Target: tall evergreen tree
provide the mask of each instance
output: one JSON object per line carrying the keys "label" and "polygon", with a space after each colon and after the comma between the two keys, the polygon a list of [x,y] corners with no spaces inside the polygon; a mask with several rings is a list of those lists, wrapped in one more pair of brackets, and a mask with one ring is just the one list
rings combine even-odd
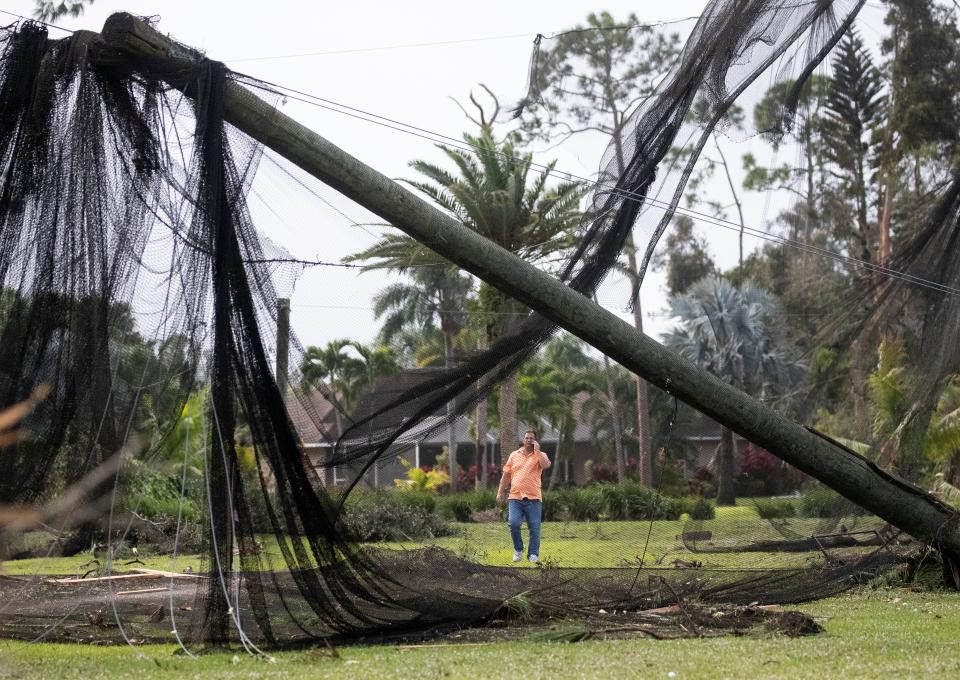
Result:
{"label": "tall evergreen tree", "polygon": [[857,31],[850,31],[836,48],[836,55],[832,61],[833,75],[827,88],[823,109],[824,121],[822,127],[824,155],[840,171],[834,174],[839,180],[838,190],[853,201],[860,244],[860,258],[871,261],[870,193],[877,152],[875,134],[887,114],[882,76]]}
{"label": "tall evergreen tree", "polygon": [[[667,34],[640,23],[637,15],[631,14],[619,23],[606,11],[588,14],[585,23],[558,35],[553,46],[540,52],[538,69],[533,74],[535,89],[545,95],[537,107],[528,107],[521,120],[521,133],[527,137],[558,144],[575,135],[594,132],[611,137],[615,147],[615,160],[620,174],[624,171],[628,154],[624,125],[634,107],[652,94],[658,82],[666,75],[679,53],[680,41],[678,34]],[[649,387],[641,377],[635,375],[637,408],[636,415],[641,452],[639,459],[641,482],[652,486],[652,457],[649,421]],[[637,278],[636,248],[631,234],[625,246],[625,271],[632,282]],[[635,327],[643,330],[639,292],[633,301]]]}

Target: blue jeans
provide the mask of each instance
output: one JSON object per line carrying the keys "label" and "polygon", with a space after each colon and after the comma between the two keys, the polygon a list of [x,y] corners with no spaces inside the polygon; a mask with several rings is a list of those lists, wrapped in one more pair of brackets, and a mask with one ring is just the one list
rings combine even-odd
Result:
{"label": "blue jeans", "polygon": [[524,547],[521,532],[522,521],[526,519],[529,531],[529,546],[528,555],[539,555],[541,531],[541,520],[542,504],[540,500],[532,500],[526,499],[520,500],[510,499],[508,503],[508,523],[515,551],[522,553]]}

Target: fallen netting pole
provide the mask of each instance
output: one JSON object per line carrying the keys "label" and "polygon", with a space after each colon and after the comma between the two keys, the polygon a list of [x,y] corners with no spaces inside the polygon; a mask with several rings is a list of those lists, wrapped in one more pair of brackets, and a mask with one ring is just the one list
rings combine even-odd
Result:
{"label": "fallen netting pole", "polygon": [[[471,230],[276,109],[236,83],[228,82],[225,98],[225,118],[233,126],[469,272],[520,301],[652,383],[821,482],[905,532],[940,549],[955,564],[960,564],[960,513],[914,485],[890,475],[857,454],[779,414],[748,395],[675,354],[581,294]],[[187,91],[200,53],[187,52],[143,22],[128,14],[115,14],[107,20],[94,58],[140,71]]]}

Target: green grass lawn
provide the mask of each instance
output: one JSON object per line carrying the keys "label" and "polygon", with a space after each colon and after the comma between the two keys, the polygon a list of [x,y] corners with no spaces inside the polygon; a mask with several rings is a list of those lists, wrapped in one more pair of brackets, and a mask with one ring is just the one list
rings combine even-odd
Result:
{"label": "green grass lawn", "polygon": [[[68,557],[34,558],[3,562],[3,573],[20,576],[31,575],[68,575],[81,576],[97,565],[91,564],[91,556],[88,552]],[[167,556],[140,557],[141,563],[126,565],[130,558],[118,559],[113,565],[111,573],[122,573],[132,568],[143,567],[152,569],[169,570],[174,568],[180,572],[188,568],[194,571],[200,570],[201,562],[199,555],[185,555],[177,558],[175,563]]]}
{"label": "green grass lawn", "polygon": [[[736,552],[726,553],[692,552],[685,547],[680,535],[690,528],[687,521],[655,521],[547,522],[543,524],[540,558],[562,567],[610,567],[635,566],[642,556],[646,565],[657,564],[668,566],[675,560],[700,561],[704,567],[723,568],[781,568],[804,567],[823,561],[821,552],[788,553]],[[508,529],[504,522],[477,524],[459,524],[457,535],[433,540],[430,544],[446,548],[469,559],[496,566],[510,566],[513,551]],[[713,539],[704,543],[704,547],[742,545],[749,541],[781,540],[784,536],[769,522],[758,517],[752,506],[745,504],[734,507],[717,508],[715,520],[704,521],[695,528],[713,533]],[[789,530],[807,538],[816,533],[823,520],[815,518],[790,518],[787,522]],[[397,549],[422,547],[426,541],[378,544]],[[873,518],[855,518],[846,520],[853,529],[870,523]],[[524,526],[523,535],[527,541],[527,530]]]}
{"label": "green grass lawn", "polygon": [[238,653],[208,655],[196,658],[175,656],[170,645],[135,648],[40,644],[0,641],[0,678],[126,678],[136,674],[151,678],[388,678],[819,678],[960,677],[960,656],[955,652],[960,630],[960,594],[884,589],[857,592],[799,607],[817,617],[827,632],[813,637],[794,639],[771,635],[666,641],[646,640],[590,641],[575,643],[533,642],[521,633],[514,642],[463,646],[445,643],[412,647],[382,646],[341,648],[336,660],[321,651],[278,652],[270,663]]}
{"label": "green grass lawn", "polygon": [[[549,522],[543,523],[541,560],[564,567],[608,567],[635,566],[642,556],[646,565],[657,564],[668,566],[675,560],[700,561],[706,568],[777,568],[802,567],[822,561],[822,553],[709,553],[688,551],[680,538],[688,523],[681,521],[654,521]],[[448,549],[466,558],[490,565],[514,566],[511,560],[513,549],[505,522],[457,524],[457,535],[432,540],[371,544],[394,549],[412,549],[433,545]],[[783,537],[770,523],[759,518],[749,505],[718,509],[716,518],[702,523],[700,529],[712,532],[713,538],[707,545],[735,545],[748,540],[775,540]],[[82,574],[91,568],[89,553],[71,557],[39,558],[10,561],[3,563],[4,572],[13,575]],[[199,555],[182,555],[174,564],[169,556],[139,557],[144,564],[124,565],[130,558],[118,559],[113,566],[113,573],[139,566],[163,570],[192,568],[196,572],[201,568]],[[285,565],[273,535],[260,538],[264,568],[283,569]],[[789,520],[791,530],[806,537],[815,532],[820,519],[796,518]],[[527,531],[525,526],[522,532],[526,541]]]}
{"label": "green grass lawn", "polygon": [[[190,658],[174,654],[174,646],[164,645],[130,648],[125,646],[97,647],[0,641],[0,678],[117,678],[140,674],[151,678],[218,677],[285,678],[475,678],[649,677],[653,678],[748,677],[777,678],[816,677],[960,677],[960,656],[953,651],[960,633],[960,594],[885,588],[863,591],[799,607],[818,618],[827,632],[810,638],[792,639],[772,634],[707,639],[587,641],[573,644],[535,641],[542,628],[517,632],[515,641],[458,646],[456,637],[410,648],[392,645],[341,648],[339,658],[331,658],[323,651],[280,652],[269,661],[249,657],[241,652]],[[647,562],[697,559],[715,567],[802,566],[820,555],[804,553],[773,557],[757,553],[708,554],[687,552],[679,538],[686,525],[680,521],[652,522],[553,522],[544,524],[542,559],[563,566],[634,566],[646,543]],[[459,525],[458,535],[430,542],[486,564],[511,565],[512,548],[505,523]],[[715,544],[781,536],[748,507],[720,508],[716,519],[701,528],[713,531]],[[7,574],[81,574],[90,555],[70,557],[11,561],[4,565]],[[273,537],[262,539],[262,554],[279,568],[281,561]],[[169,569],[173,566],[169,556],[141,558],[148,568]],[[176,569],[201,569],[198,555],[178,557]],[[815,531],[817,520],[798,519],[791,526],[801,534]],[[418,548],[426,541],[376,545],[396,549]],[[128,569],[120,562],[113,570]]]}

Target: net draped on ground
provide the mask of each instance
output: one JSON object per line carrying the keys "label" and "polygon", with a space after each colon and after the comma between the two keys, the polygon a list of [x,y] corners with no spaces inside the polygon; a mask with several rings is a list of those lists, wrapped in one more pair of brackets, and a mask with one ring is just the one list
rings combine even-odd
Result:
{"label": "net draped on ground", "polygon": [[[0,634],[32,639],[169,639],[171,627],[186,640],[282,645],[326,637],[371,637],[486,622],[505,602],[525,592],[545,611],[649,609],[691,599],[730,604],[793,602],[837,592],[898,561],[910,540],[855,509],[821,527],[770,523],[768,535],[744,535],[716,520],[684,528],[677,539],[698,563],[629,564],[643,551],[644,530],[622,544],[624,564],[617,568],[547,568],[528,573],[488,565],[439,549],[387,551],[360,546],[347,534],[333,498],[307,463],[284,402],[294,401],[325,430],[293,367],[282,396],[272,371],[277,302],[274,280],[246,200],[264,150],[224,121],[224,86],[231,81],[268,94],[271,88],[196,54],[191,68],[172,73],[161,63],[126,63],[90,32],[52,41],[43,27],[28,22],[3,29],[0,47],[0,404],[15,404],[44,382],[52,391],[25,423],[29,438],[0,452],[0,503],[38,503],[101,465],[125,447],[151,448],[134,437],[144,421],[173,425],[193,392],[205,387],[204,568],[193,576],[132,578],[122,590],[148,590],[120,597],[115,582],[73,583],[38,577],[26,579],[0,576]],[[654,220],[644,268],[673,212],[649,213],[644,197],[655,194],[675,206],[698,153],[736,99],[763,73],[798,82],[779,119],[787,125],[803,83],[844,33],[863,2],[709,2],[671,74],[631,117],[622,154],[609,150],[575,248],[560,275],[564,283],[589,296],[609,272],[635,224]],[[411,441],[446,427],[447,403],[455,402],[455,419],[527,359],[558,330],[532,311],[510,335],[351,422],[328,464],[354,464],[357,476]],[[664,168],[668,151],[680,140],[693,140],[691,160],[677,173]],[[154,348],[147,360],[125,354],[122,338],[137,332]],[[236,430],[248,429],[255,473],[242,472]],[[756,553],[755,567],[726,566],[714,555]],[[257,537],[272,533],[279,559],[265,558]],[[129,518],[110,511],[107,537],[129,525]],[[694,101],[706,100],[705,118],[690,118]],[[293,340],[290,367],[298,366],[303,349]],[[90,494],[109,499],[113,479]]]}

